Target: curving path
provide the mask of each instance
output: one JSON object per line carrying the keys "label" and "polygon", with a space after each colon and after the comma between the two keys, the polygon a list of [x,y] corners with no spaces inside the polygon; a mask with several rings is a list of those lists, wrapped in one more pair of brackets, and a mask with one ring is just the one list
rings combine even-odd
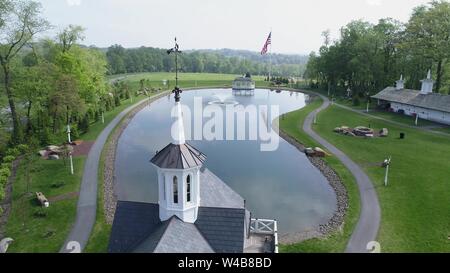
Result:
{"label": "curving path", "polygon": [[322,145],[333,154],[346,166],[356,179],[360,191],[361,207],[360,218],[347,245],[346,252],[353,253],[368,253],[367,244],[372,241],[376,240],[377,235],[380,223],[380,216],[381,218],[380,208],[376,191],[371,181],[364,171],[345,154],[316,133],[313,131],[312,126],[315,116],[323,110],[329,107],[330,103],[329,99],[324,96],[317,94],[322,98],[324,102],[321,107],[310,113],[306,118],[304,122],[303,129],[306,133]]}
{"label": "curving path", "polygon": [[78,252],[82,251],[85,247],[88,241],[96,219],[97,201],[98,173],[100,157],[104,146],[110,134],[123,118],[134,108],[149,101],[145,99],[127,108],[115,117],[105,128],[97,138],[88,155],[84,167],[84,171],[80,189],[79,197],[77,207],[77,213],[75,222],[69,235],[60,251],[61,253]]}

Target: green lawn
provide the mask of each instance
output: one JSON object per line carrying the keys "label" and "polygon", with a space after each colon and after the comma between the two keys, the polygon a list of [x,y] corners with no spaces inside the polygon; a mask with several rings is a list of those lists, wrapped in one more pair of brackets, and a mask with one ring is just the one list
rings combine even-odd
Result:
{"label": "green lawn", "polygon": [[[450,252],[450,228],[450,223],[450,138],[410,128],[395,126],[390,123],[355,113],[338,107],[333,106],[319,114],[319,124],[313,127],[318,133],[343,151],[364,168],[374,183],[378,193],[382,212],[382,220],[378,238],[383,252]],[[370,124],[375,129],[388,128],[391,135],[387,138],[364,139],[348,137],[333,133],[333,128],[343,125],[351,127],[361,125],[366,126]],[[373,163],[382,162],[387,156],[392,156],[392,163],[390,171],[390,183],[388,187],[383,186],[384,168],[374,167]],[[406,139],[401,141],[398,137],[401,131],[406,133]]]}
{"label": "green lawn", "polygon": [[[6,228],[6,235],[14,240],[7,252],[37,253],[49,253],[58,252],[67,236],[75,218],[76,210],[77,198],[69,198],[61,201],[51,202],[49,209],[43,209],[39,206],[35,197],[35,192],[39,191],[44,193],[48,199],[66,193],[77,192],[79,188],[82,175],[85,157],[76,157],[74,161],[75,175],[70,175],[68,166],[64,166],[63,161],[53,161],[38,159],[33,166],[32,177],[28,187],[25,163],[21,164],[18,169],[17,176],[14,184],[12,213],[10,215]],[[41,211],[47,212],[46,217],[40,217],[35,215]]]}
{"label": "green lawn", "polygon": [[[329,157],[324,159],[329,166],[333,168],[340,176],[348,192],[349,198],[349,208],[346,216],[344,220],[344,224],[343,229],[327,236],[326,238],[308,240],[301,243],[290,245],[280,245],[280,252],[302,253],[335,253],[344,252],[348,241],[358,219],[360,209],[359,192],[354,179],[352,175],[338,159],[333,157]],[[287,114],[280,121],[280,129],[296,139],[300,142],[307,146],[320,146],[302,130],[304,120],[309,113],[320,106],[322,102],[321,98],[316,98],[311,104],[300,110]]]}

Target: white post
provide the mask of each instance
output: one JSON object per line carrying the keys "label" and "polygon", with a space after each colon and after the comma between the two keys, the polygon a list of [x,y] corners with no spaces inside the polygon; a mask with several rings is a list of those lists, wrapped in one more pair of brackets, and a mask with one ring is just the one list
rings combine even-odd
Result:
{"label": "white post", "polygon": [[70,154],[69,158],[70,156],[70,162],[71,172],[72,176],[74,174],[74,170],[73,161],[72,154]]}
{"label": "white post", "polygon": [[389,186],[388,185],[388,180],[389,168],[391,161],[391,157],[388,158],[390,159],[386,159],[385,162],[386,166],[385,179],[385,187]]}
{"label": "white post", "polygon": [[415,126],[419,126],[418,125],[419,114],[416,114],[415,125]]}
{"label": "white post", "polygon": [[71,132],[70,125],[67,125],[67,131],[68,139],[68,143],[71,144],[72,143],[71,138],[71,134],[70,136]]}
{"label": "white post", "polygon": [[367,105],[366,112],[369,113],[369,110],[370,102],[367,102]]}
{"label": "white post", "polygon": [[104,112],[102,110],[102,124],[106,123],[105,122],[104,116]]}

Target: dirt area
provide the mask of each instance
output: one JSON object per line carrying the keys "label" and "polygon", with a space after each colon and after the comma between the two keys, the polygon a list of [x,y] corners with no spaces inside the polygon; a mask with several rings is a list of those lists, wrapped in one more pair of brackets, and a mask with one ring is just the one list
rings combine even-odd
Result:
{"label": "dirt area", "polygon": [[74,157],[80,156],[84,156],[88,155],[89,152],[95,142],[84,141],[79,145],[73,146],[74,150],[72,154],[73,154]]}

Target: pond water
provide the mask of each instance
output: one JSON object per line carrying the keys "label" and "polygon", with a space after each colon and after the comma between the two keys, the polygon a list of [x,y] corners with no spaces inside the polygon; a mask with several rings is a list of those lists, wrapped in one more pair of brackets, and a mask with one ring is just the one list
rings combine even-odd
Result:
{"label": "pond water", "polygon": [[[252,212],[252,216],[257,218],[276,219],[280,233],[298,232],[306,230],[325,222],[332,216],[336,208],[336,197],[326,179],[299,150],[279,137],[278,149],[271,151],[261,151],[262,140],[230,141],[215,140],[211,141],[203,140],[187,141],[208,156],[205,166],[218,176],[246,200],[247,208]],[[172,123],[171,112],[174,102],[173,95],[155,101],[134,116],[119,140],[115,162],[116,190],[119,200],[143,202],[157,202],[157,176],[156,171],[149,161],[156,153],[172,141],[171,132]],[[195,98],[202,98],[202,106],[233,105],[233,107],[253,105],[258,107],[262,105],[274,105],[279,107],[279,115],[305,107],[308,96],[301,93],[283,91],[279,93],[267,90],[256,90],[252,96],[238,95],[227,89],[212,89],[208,90],[185,91],[182,95],[182,104],[193,108]],[[248,115],[246,117],[247,126],[258,121]],[[272,119],[275,112],[267,111],[265,122]],[[212,118],[206,118],[192,110],[194,115],[198,114],[206,122]],[[223,121],[226,122],[226,114]]]}

